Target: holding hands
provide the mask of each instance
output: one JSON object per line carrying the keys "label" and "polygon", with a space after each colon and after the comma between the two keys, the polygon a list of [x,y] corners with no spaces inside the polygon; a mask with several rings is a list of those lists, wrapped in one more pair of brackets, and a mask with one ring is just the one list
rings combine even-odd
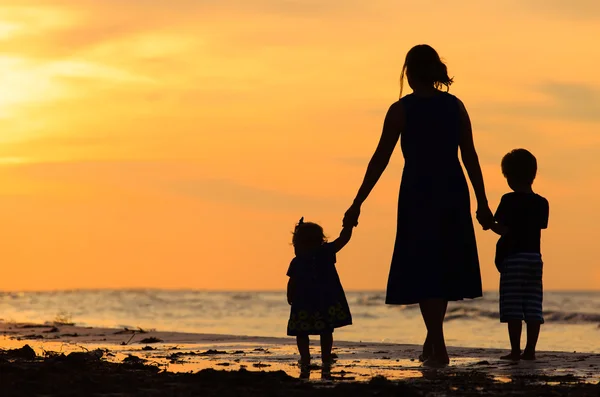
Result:
{"label": "holding hands", "polygon": [[[479,205],[479,206],[476,212],[476,216],[477,220],[483,228],[484,230],[488,230],[495,224],[494,216],[491,210],[487,204]],[[355,227],[358,225],[358,221],[360,214],[360,205],[356,204],[352,204],[348,210],[345,213],[343,220],[343,227]]]}
{"label": "holding hands", "polygon": [[349,227],[356,227],[358,224],[358,219],[360,215],[360,205],[354,204],[351,205],[351,206],[346,212],[343,219],[343,226],[344,228]]}
{"label": "holding hands", "polygon": [[476,212],[476,216],[477,220],[483,228],[483,230],[488,230],[495,224],[494,216],[492,212],[487,204],[482,205],[480,204]]}

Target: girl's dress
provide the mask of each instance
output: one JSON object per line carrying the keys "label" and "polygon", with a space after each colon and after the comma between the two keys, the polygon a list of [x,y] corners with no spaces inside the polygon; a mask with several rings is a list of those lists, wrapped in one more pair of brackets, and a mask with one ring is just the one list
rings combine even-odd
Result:
{"label": "girl's dress", "polygon": [[295,257],[290,264],[287,275],[292,278],[295,284],[295,289],[293,293],[291,309],[287,330],[287,334],[291,336],[304,335],[319,335],[333,332],[333,329],[352,324],[352,318],[342,285],[335,266],[336,260],[336,252],[332,243],[325,243],[311,254]]}
{"label": "girl's dress", "polygon": [[419,97],[412,94],[403,97],[400,101],[404,109],[405,125],[401,135],[401,146],[405,161],[399,196],[396,240],[387,287],[386,304],[413,304],[429,299],[457,300],[482,297],[482,289],[479,262],[471,213],[469,189],[458,156],[461,120],[458,98],[450,94],[441,92],[433,97]]}

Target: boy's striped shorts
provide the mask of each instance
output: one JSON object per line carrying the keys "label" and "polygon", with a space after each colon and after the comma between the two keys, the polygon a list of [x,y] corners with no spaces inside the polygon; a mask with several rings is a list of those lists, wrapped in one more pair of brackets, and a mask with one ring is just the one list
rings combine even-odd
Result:
{"label": "boy's striped shorts", "polygon": [[503,262],[501,267],[500,288],[500,322],[506,322],[513,320],[517,320],[532,321],[544,323],[542,311],[543,293],[542,275],[543,271],[543,265],[541,254],[537,253],[519,253],[508,256]]}

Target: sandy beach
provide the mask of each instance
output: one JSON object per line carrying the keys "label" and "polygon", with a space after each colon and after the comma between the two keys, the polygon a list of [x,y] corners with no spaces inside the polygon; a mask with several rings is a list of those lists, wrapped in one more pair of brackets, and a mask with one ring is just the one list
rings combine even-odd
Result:
{"label": "sandy beach", "polygon": [[243,395],[314,395],[320,391],[363,394],[396,395],[401,391],[401,395],[567,395],[600,396],[600,354],[573,352],[540,352],[536,362],[509,363],[499,359],[505,350],[458,347],[450,347],[451,366],[436,370],[423,368],[417,360],[420,346],[396,344],[336,342],[334,349],[337,359],[329,378],[322,380],[319,353],[316,342],[312,351],[315,364],[309,381],[299,380],[298,357],[294,339],[166,332],[141,329],[92,328],[61,324],[34,324],[0,323],[0,333],[3,337],[0,347],[0,382],[11,387],[8,396],[32,395],[31,391],[48,396],[71,395],[161,395],[235,395],[243,391]]}

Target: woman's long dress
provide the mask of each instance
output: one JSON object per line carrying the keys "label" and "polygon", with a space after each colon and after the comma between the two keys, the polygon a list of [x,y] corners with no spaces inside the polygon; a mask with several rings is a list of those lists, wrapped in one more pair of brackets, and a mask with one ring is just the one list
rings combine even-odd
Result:
{"label": "woman's long dress", "polygon": [[433,97],[419,97],[413,94],[407,95],[400,100],[405,113],[405,127],[401,134],[401,146],[405,161],[399,196],[396,242],[389,275],[386,300],[386,304],[412,304],[429,299],[458,300],[482,296],[481,276],[470,205],[469,189],[458,156],[461,117],[458,99],[450,94],[441,92]]}

